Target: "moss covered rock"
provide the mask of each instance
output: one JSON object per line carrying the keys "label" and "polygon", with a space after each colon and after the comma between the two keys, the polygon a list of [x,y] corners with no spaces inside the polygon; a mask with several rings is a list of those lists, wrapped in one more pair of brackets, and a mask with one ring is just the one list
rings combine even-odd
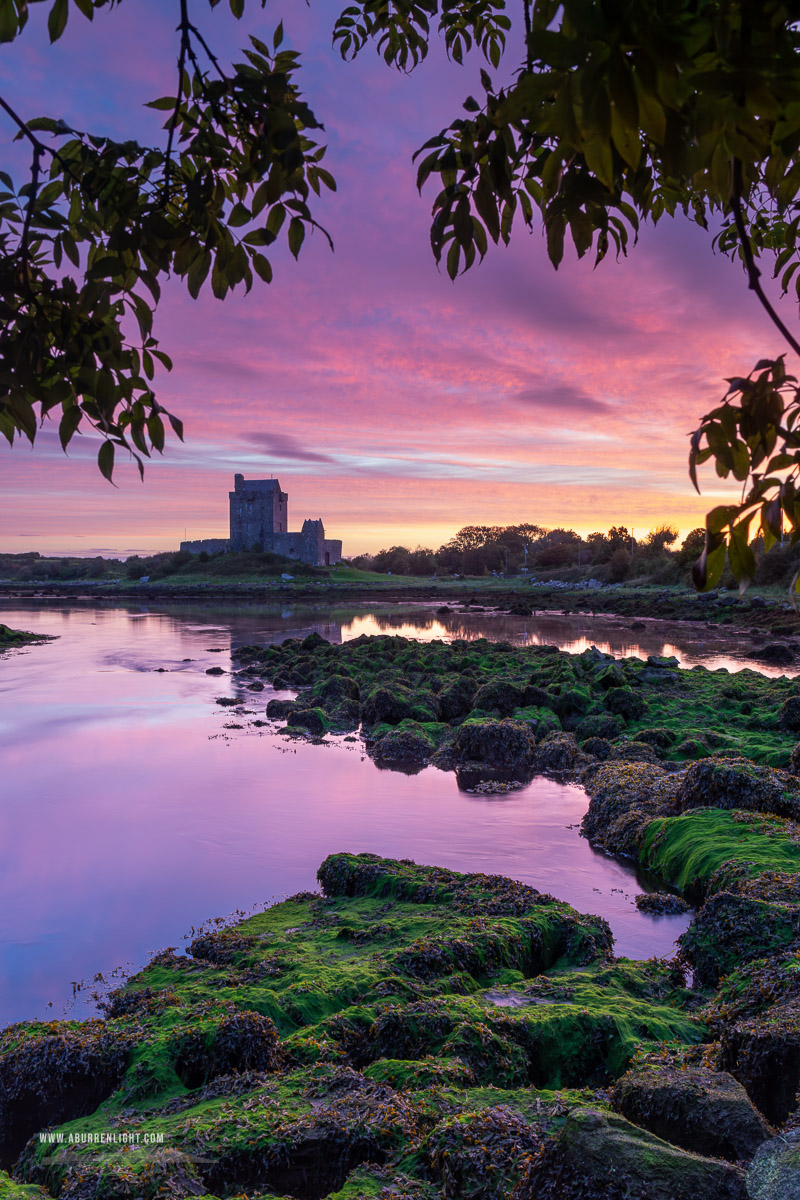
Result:
{"label": "moss covered rock", "polygon": [[457,728],[454,745],[461,762],[468,761],[523,770],[530,769],[533,765],[536,749],[536,741],[534,733],[526,722],[510,719],[470,718]]}
{"label": "moss covered rock", "polygon": [[532,1167],[527,1186],[518,1191],[519,1200],[632,1200],[723,1200],[746,1200],[744,1171],[734,1165],[681,1150],[628,1122],[622,1117],[596,1110],[583,1109],[570,1112],[557,1142],[548,1146],[539,1162]]}
{"label": "moss covered rock", "polygon": [[752,1158],[759,1146],[772,1135],[764,1118],[757,1112],[744,1089],[730,1074],[697,1067],[655,1065],[635,1068],[616,1082],[612,1094],[612,1106],[627,1119],[673,1144],[694,1152],[736,1161]]}

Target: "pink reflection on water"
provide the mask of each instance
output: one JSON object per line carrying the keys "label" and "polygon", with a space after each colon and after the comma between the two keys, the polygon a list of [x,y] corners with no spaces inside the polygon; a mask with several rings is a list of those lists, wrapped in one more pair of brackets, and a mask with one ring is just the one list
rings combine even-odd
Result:
{"label": "pink reflection on water", "polygon": [[[366,850],[461,869],[505,873],[552,892],[580,909],[604,914],[616,933],[618,953],[639,957],[668,953],[688,918],[649,918],[637,912],[632,898],[644,889],[632,869],[593,851],[577,830],[587,802],[582,791],[542,778],[503,798],[460,793],[454,776],[429,768],[413,777],[374,768],[359,743],[333,739],[323,747],[294,742],[250,722],[262,718],[271,691],[244,694],[244,713],[214,705],[216,696],[231,695],[232,680],[205,674],[212,665],[231,670],[230,644],[318,631],[336,641],[366,632],[403,632],[405,636],[537,638],[555,642],[554,625],[478,615],[432,618],[430,612],[389,618],[359,611],[269,613],[251,606],[159,612],[53,606],[3,613],[10,625],[59,635],[58,641],[5,656],[0,661],[0,757],[3,785],[0,819],[0,1022],[45,1014],[48,1000],[60,1011],[75,981],[126,962],[140,964],[162,944],[179,944],[183,933],[211,916],[267,903],[276,897],[315,886],[315,869],[326,855],[337,850]],[[616,632],[605,639],[617,655]],[[601,644],[593,629],[583,641]]]}

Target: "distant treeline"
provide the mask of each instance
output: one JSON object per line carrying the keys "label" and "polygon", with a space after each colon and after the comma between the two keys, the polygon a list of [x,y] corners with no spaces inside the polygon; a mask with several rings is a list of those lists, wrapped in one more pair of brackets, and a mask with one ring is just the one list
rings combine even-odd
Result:
{"label": "distant treeline", "polygon": [[[606,533],[594,532],[584,538],[568,528],[548,529],[525,523],[503,527],[466,526],[438,550],[397,546],[351,560],[353,566],[396,575],[447,575],[474,576],[554,573],[558,577],[588,573],[609,583],[639,578],[665,584],[682,582],[704,547],[704,529],[693,529],[679,546],[679,530],[665,523],[653,529],[642,539],[635,539],[625,526],[612,526]],[[788,584],[800,565],[800,547],[776,546],[765,556],[760,538],[752,543],[758,562],[756,584]],[[722,583],[729,582],[727,571]]]}
{"label": "distant treeline", "polygon": [[151,582],[178,576],[277,576],[284,573],[305,577],[321,574],[314,568],[277,554],[254,550],[247,552],[224,552],[194,555],[184,551],[166,552],[146,557],[134,556],[124,560],[112,558],[46,558],[35,552],[20,554],[0,554],[0,579],[16,581],[45,581],[116,580],[135,581],[146,576]]}

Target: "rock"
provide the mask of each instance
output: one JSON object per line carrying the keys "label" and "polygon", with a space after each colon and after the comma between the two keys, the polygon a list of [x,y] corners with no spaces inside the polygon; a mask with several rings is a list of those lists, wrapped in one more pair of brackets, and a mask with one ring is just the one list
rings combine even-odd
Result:
{"label": "rock", "polygon": [[772,1123],[780,1124],[794,1111],[800,1079],[800,1001],[794,1000],[768,1009],[765,1013],[723,1028],[721,1043],[721,1065],[728,1070],[742,1083],[753,1102]]}
{"label": "rock", "polygon": [[605,707],[611,712],[628,720],[638,720],[643,716],[647,709],[646,701],[629,687],[610,687],[605,698]]}
{"label": "rock", "polygon": [[780,711],[779,721],[779,725],[781,729],[793,732],[800,732],[800,695],[791,695],[783,704]]}
{"label": "rock", "polygon": [[475,707],[474,700],[476,688],[474,683],[470,676],[457,676],[454,680],[448,683],[440,692],[438,697],[441,719],[445,721],[457,720],[465,716]]}
{"label": "rock", "polygon": [[43,1034],[34,1023],[13,1048],[5,1049],[2,1042],[20,1038],[13,1028],[0,1042],[3,1052],[0,1058],[0,1167],[10,1167],[31,1135],[38,1130],[91,1114],[119,1086],[130,1056],[131,1042],[108,1030],[104,1022],[92,1021],[83,1025],[79,1032],[53,1025],[42,1026]]}
{"label": "rock", "polygon": [[612,1106],[631,1122],[684,1149],[735,1161],[752,1158],[759,1146],[772,1135],[768,1124],[753,1106],[743,1087],[729,1073],[713,1071],[699,1067],[658,1066],[635,1068],[617,1081],[612,1092]]}
{"label": "rock", "polygon": [[608,759],[611,753],[612,747],[611,742],[601,737],[591,736],[581,743],[580,748],[584,753],[589,754],[602,761]]}
{"label": "rock", "polygon": [[517,1200],[746,1200],[744,1171],[731,1164],[678,1149],[614,1114],[581,1108],[570,1111],[558,1140],[546,1147],[541,1159],[533,1167],[526,1184],[518,1189]]}
{"label": "rock", "polygon": [[355,680],[347,676],[339,674],[334,674],[315,687],[313,693],[316,700],[323,706],[332,701],[349,700],[359,700],[359,685]]}
{"label": "rock", "polygon": [[285,719],[292,712],[302,706],[295,700],[284,700],[272,699],[267,703],[266,710],[266,715],[272,719]]}
{"label": "rock", "polygon": [[676,742],[677,738],[675,733],[671,730],[667,728],[656,727],[649,729],[641,730],[632,735],[632,740],[645,743],[659,749],[667,749]]}
{"label": "rock", "polygon": [[728,891],[719,891],[704,903],[692,924],[679,940],[682,951],[694,968],[696,982],[701,986],[713,986],[738,966],[789,946],[800,936],[800,906],[771,902],[769,898],[761,899]]}
{"label": "rock", "polygon": [[753,650],[753,657],[763,662],[774,665],[783,666],[791,665],[795,660],[795,652],[783,643],[770,643],[761,648]]}
{"label": "rock", "polygon": [[647,659],[647,664],[649,667],[662,668],[679,668],[680,664],[678,658],[674,656],[664,657],[666,656],[650,655]]}
{"label": "rock", "polygon": [[624,721],[616,715],[606,712],[600,713],[591,713],[582,719],[574,730],[578,740],[594,737],[610,740],[618,736],[624,727]]}
{"label": "rock", "polygon": [[369,691],[361,704],[361,719],[366,727],[382,724],[398,725],[403,719],[412,719],[420,721],[437,721],[439,717],[439,707],[437,698],[427,694],[414,692],[401,686],[392,686],[378,685]]}
{"label": "rock", "polygon": [[232,1013],[215,1022],[210,1038],[208,1030],[201,1025],[176,1035],[170,1044],[169,1051],[175,1071],[186,1088],[194,1089],[219,1076],[250,1071],[276,1071],[283,1062],[276,1026],[271,1019],[256,1012],[245,1010]]}
{"label": "rock", "polygon": [[624,741],[616,743],[612,747],[610,757],[615,760],[628,761],[637,761],[653,763],[657,763],[660,758],[652,746],[638,741]]}
{"label": "rock", "polygon": [[322,736],[327,730],[327,724],[324,713],[318,708],[303,709],[299,708],[291,711],[287,718],[287,726],[294,728],[303,728],[313,735]]}
{"label": "rock", "polygon": [[791,771],[795,774],[800,774],[800,741],[794,747],[791,753],[790,766]]}
{"label": "rock", "polygon": [[461,761],[471,761],[518,768],[531,768],[536,751],[536,743],[534,735],[526,723],[509,719],[467,719],[456,731],[455,747]]}
{"label": "rock", "polygon": [[629,628],[633,631],[638,631],[642,630],[646,628],[646,624],[644,621],[636,620],[630,624]]}
{"label": "rock", "polygon": [[754,609],[762,609],[767,607],[767,603],[765,599],[757,594],[750,597],[750,607]]}
{"label": "rock", "polygon": [[422,765],[428,762],[435,751],[436,747],[432,740],[421,730],[406,728],[396,728],[391,730],[377,741],[371,755],[378,766],[402,766],[406,764]]}
{"label": "rock", "polygon": [[205,674],[212,676],[221,676],[225,673],[223,668],[216,666],[206,669]]}
{"label": "rock", "polygon": [[746,1178],[747,1192],[750,1200],[800,1200],[800,1130],[795,1129],[763,1143],[759,1148],[747,1172]]}
{"label": "rock", "polygon": [[800,782],[795,776],[777,769],[758,765],[745,758],[711,757],[695,763],[687,769],[677,795],[680,811],[701,807],[714,807],[722,809],[741,809],[774,814],[800,820]]}
{"label": "rock", "polygon": [[622,687],[626,685],[626,681],[625,674],[622,667],[617,662],[612,660],[608,665],[603,665],[594,677],[593,683],[593,687],[597,689],[604,690],[617,687]]}
{"label": "rock", "polygon": [[638,853],[646,827],[655,817],[668,814],[674,810],[674,794],[678,782],[657,765],[638,762],[622,762],[609,759],[595,770],[591,778],[585,782],[590,795],[590,803],[582,823],[583,834],[610,853],[634,856]]}
{"label": "rock", "polygon": [[475,694],[473,702],[473,708],[481,711],[496,713],[503,717],[510,717],[515,709],[523,705],[524,689],[504,680],[496,680],[485,684],[479,688]]}
{"label": "rock", "polygon": [[635,903],[638,910],[651,915],[680,914],[690,911],[690,906],[682,897],[669,893],[644,893],[635,897]]}
{"label": "rock", "polygon": [[539,745],[536,754],[536,765],[540,770],[561,771],[570,770],[575,764],[578,754],[578,749],[574,734],[555,731],[548,735]]}

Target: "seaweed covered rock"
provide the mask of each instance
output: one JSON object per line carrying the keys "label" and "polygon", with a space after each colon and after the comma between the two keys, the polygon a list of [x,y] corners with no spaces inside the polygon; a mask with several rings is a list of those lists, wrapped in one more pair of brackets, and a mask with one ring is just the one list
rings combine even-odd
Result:
{"label": "seaweed covered rock", "polygon": [[368,727],[380,724],[399,725],[405,718],[422,722],[429,721],[436,722],[439,718],[439,706],[435,696],[413,691],[400,685],[391,687],[380,685],[371,689],[362,700],[360,713],[363,724]]}
{"label": "seaweed covered rock", "polygon": [[448,681],[438,694],[438,700],[441,719],[445,721],[457,720],[467,715],[475,706],[474,700],[476,688],[473,678],[467,674]]}
{"label": "seaweed covered rock", "polygon": [[682,953],[694,968],[696,981],[702,986],[713,986],[742,963],[762,958],[766,953],[784,950],[800,939],[800,904],[777,903],[769,897],[768,886],[758,896],[758,881],[754,880],[749,894],[731,891],[719,891],[706,900],[689,928],[679,940]]}
{"label": "seaweed covered rock", "polygon": [[689,911],[690,906],[683,898],[671,893],[658,892],[654,893],[643,893],[635,897],[635,903],[638,910],[651,915],[672,915],[684,913]]}
{"label": "seaweed covered rock", "polygon": [[390,730],[377,741],[372,751],[372,757],[378,766],[388,767],[421,766],[429,762],[436,749],[436,743],[420,728],[399,727]]}
{"label": "seaweed covered rock", "polygon": [[319,708],[295,708],[287,715],[287,727],[305,730],[315,736],[322,736],[327,731],[328,725],[325,713]]}
{"label": "seaweed covered rock", "polygon": [[695,763],[686,770],[677,798],[680,810],[702,807],[734,808],[775,814],[796,819],[800,818],[800,780],[787,772],[756,764],[745,758],[712,758]]}
{"label": "seaweed covered rock", "polygon": [[[698,1053],[707,1032],[690,1010],[681,973],[661,962],[613,961],[609,926],[516,880],[345,853],[327,858],[318,872],[326,894],[301,893],[238,924],[197,937],[189,957],[165,951],[115,993],[108,1023],[70,1025],[83,1053],[102,1034],[131,1046],[117,1086],[87,1124],[94,1133],[162,1131],[168,1148],[136,1143],[124,1157],[98,1145],[77,1143],[64,1155],[36,1137],[38,1116],[15,1170],[20,1186],[42,1184],[64,1200],[175,1200],[186,1195],[280,1195],[317,1200],[341,1190],[342,1200],[377,1194],[384,1188],[428,1200],[454,1189],[465,1195],[504,1198],[516,1187],[569,1108],[596,1101],[591,1089],[611,1086],[637,1055]],[[17,1026],[0,1049],[0,1077],[19,1086],[18,1053],[32,1033]],[[42,1083],[43,1121],[74,1116],[74,1107],[58,1113],[58,1074]],[[84,1081],[91,1055],[75,1064],[73,1083]]]}
{"label": "seaweed covered rock", "polygon": [[672,1067],[660,1064],[635,1068],[616,1082],[612,1094],[612,1107],[631,1122],[648,1130],[664,1140],[691,1151],[735,1161],[752,1158],[758,1147],[772,1135],[765,1120],[755,1109],[743,1087],[729,1073],[713,1071],[699,1067]]}
{"label": "seaweed covered rock", "polygon": [[[506,1200],[543,1144],[542,1132],[518,1112],[506,1106],[498,1105],[467,1116],[455,1115],[444,1120],[430,1133],[421,1146],[420,1153],[426,1174],[438,1185],[444,1197],[468,1196],[477,1200]],[[487,1162],[491,1162],[491,1170],[487,1170]]]}
{"label": "seaweed covered rock", "polygon": [[607,691],[605,699],[605,705],[609,712],[622,717],[627,721],[634,721],[640,719],[647,710],[647,705],[642,696],[629,687],[618,687],[614,686]]}
{"label": "seaweed covered rock", "polygon": [[800,1084],[800,1001],[794,1000],[770,1008],[758,1016],[744,1019],[723,1027],[721,1043],[721,1065],[741,1082],[755,1105],[773,1124],[780,1124],[795,1110]]}
{"label": "seaweed covered rock", "polygon": [[219,1020],[201,1023],[183,1030],[170,1041],[170,1054],[176,1073],[186,1088],[198,1088],[218,1076],[251,1071],[267,1072],[276,1071],[282,1061],[277,1030],[271,1019],[253,1011],[232,1012]]}
{"label": "seaweed covered rock", "polygon": [[607,712],[591,712],[576,725],[575,732],[579,740],[595,737],[612,740],[619,735],[624,728],[624,720],[617,715]]}
{"label": "seaweed covered rock", "polygon": [[746,1181],[749,1200],[800,1200],[800,1130],[795,1129],[787,1132],[762,1144],[747,1172]]}
{"label": "seaweed covered rock", "polygon": [[314,686],[314,697],[321,706],[326,707],[342,700],[359,700],[360,690],[357,681],[347,675],[336,673]]}
{"label": "seaweed covered rock", "polygon": [[297,700],[288,700],[272,699],[268,701],[266,708],[266,715],[271,719],[286,719],[293,711],[303,707]]}
{"label": "seaweed covered rock", "polygon": [[794,693],[786,698],[781,706],[779,714],[779,724],[781,729],[787,730],[793,732],[800,732],[800,694]]}
{"label": "seaweed covered rock", "polygon": [[589,839],[611,853],[634,856],[639,853],[648,826],[656,816],[674,811],[678,781],[659,766],[647,763],[615,761],[609,760],[601,764],[585,782],[591,801],[582,823],[582,830]]}
{"label": "seaweed covered rock", "polygon": [[119,1086],[130,1056],[131,1037],[110,1029],[101,1021],[91,1021],[75,1026],[59,1022],[37,1025],[18,1031],[12,1026],[0,1038],[0,1166],[9,1166],[32,1134],[40,1129],[92,1113]]}
{"label": "seaweed covered rock", "polygon": [[557,1142],[548,1145],[539,1161],[533,1166],[527,1182],[518,1191],[515,1200],[634,1200],[726,1200],[746,1200],[744,1171],[734,1165],[679,1149],[630,1123],[620,1116],[590,1109],[579,1109],[570,1112]]}
{"label": "seaweed covered rock", "polygon": [[494,766],[501,766],[524,770],[532,766],[536,750],[536,740],[530,726],[524,722],[511,719],[469,718],[456,730],[455,747],[461,761],[472,761]]}
{"label": "seaweed covered rock", "polygon": [[602,761],[608,759],[612,751],[612,746],[611,742],[604,738],[593,736],[587,738],[580,744],[580,748],[584,753]]}
{"label": "seaweed covered rock", "polygon": [[515,709],[523,705],[524,689],[506,680],[492,680],[479,687],[474,697],[473,704],[474,708],[483,712],[496,713],[502,717],[510,717]]}
{"label": "seaweed covered rock", "polygon": [[578,756],[578,749],[574,734],[554,731],[545,737],[536,750],[536,765],[540,770],[549,771],[569,771],[575,766]]}

